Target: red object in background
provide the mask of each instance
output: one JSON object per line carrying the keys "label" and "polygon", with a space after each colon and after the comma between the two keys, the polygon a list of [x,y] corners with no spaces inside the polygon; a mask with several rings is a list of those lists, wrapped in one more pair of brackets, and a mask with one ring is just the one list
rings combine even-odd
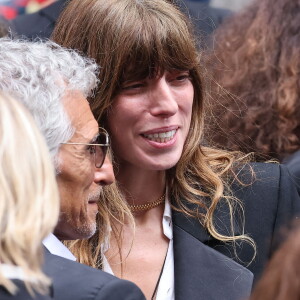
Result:
{"label": "red object in background", "polygon": [[18,15],[18,11],[14,8],[12,7],[4,6],[0,5],[0,15],[2,15],[5,19],[9,20],[13,19]]}
{"label": "red object in background", "polygon": [[24,7],[28,4],[29,0],[13,0],[15,1],[11,1],[13,6],[22,7]]}
{"label": "red object in background", "polygon": [[23,14],[27,12],[27,8],[26,7],[31,5],[35,3],[37,6],[41,8],[52,3],[56,1],[57,0],[8,0],[1,3],[4,5],[0,5],[0,15],[4,17],[5,19],[10,20],[21,14]]}

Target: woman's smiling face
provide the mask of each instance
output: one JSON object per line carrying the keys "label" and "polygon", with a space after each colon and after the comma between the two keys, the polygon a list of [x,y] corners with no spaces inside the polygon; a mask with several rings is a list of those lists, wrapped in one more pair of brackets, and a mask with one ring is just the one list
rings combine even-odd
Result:
{"label": "woman's smiling face", "polygon": [[189,71],[175,70],[170,71],[164,71],[162,75],[151,78],[146,78],[139,81],[128,81],[123,83],[120,91],[113,101],[113,105],[108,117],[108,124],[112,140],[112,147],[121,167],[132,166],[148,170],[165,170],[175,166],[181,156],[183,148],[190,126],[194,94],[194,90],[190,76]]}

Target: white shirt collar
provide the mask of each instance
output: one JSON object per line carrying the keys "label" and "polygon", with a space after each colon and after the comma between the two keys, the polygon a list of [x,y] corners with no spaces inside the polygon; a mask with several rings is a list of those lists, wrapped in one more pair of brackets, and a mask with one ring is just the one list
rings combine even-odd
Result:
{"label": "white shirt collar", "polygon": [[43,241],[44,246],[48,249],[50,253],[73,261],[77,261],[75,257],[70,251],[55,235],[51,234],[47,236]]}
{"label": "white shirt collar", "polygon": [[165,262],[162,274],[157,291],[156,300],[175,300],[174,279],[174,259],[173,236],[172,212],[169,198],[166,192],[166,197],[165,206],[162,223],[164,235],[170,240],[167,253]]}
{"label": "white shirt collar", "polygon": [[172,214],[171,207],[168,195],[166,192],[165,205],[162,223],[164,235],[170,240],[174,239],[173,238],[172,218]]}

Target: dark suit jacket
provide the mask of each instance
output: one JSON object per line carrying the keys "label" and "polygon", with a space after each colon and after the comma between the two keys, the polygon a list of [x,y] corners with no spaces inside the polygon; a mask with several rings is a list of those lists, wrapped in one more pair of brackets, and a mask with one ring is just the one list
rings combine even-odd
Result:
{"label": "dark suit jacket", "polygon": [[45,259],[44,270],[47,275],[52,278],[53,284],[53,292],[55,300],[134,300],[146,300],[139,288],[131,282],[119,279],[111,275],[99,270],[91,268],[85,265],[54,255],[50,254],[48,250],[45,250]]}
{"label": "dark suit jacket", "polygon": [[[198,299],[200,294],[204,300],[222,300],[245,299],[251,288],[251,275],[243,266],[247,267],[254,275],[255,279],[259,278],[266,263],[281,241],[280,229],[291,220],[293,215],[300,215],[300,200],[295,186],[290,179],[290,175],[286,167],[278,164],[269,164],[257,163],[252,165],[256,175],[255,179],[251,180],[249,166],[240,171],[239,179],[246,183],[251,181],[254,183],[242,186],[235,180],[232,186],[234,195],[242,200],[245,210],[245,233],[249,234],[256,242],[257,252],[255,259],[251,262],[253,254],[253,248],[244,243],[236,244],[237,256],[231,243],[225,244],[213,238],[200,224],[197,220],[187,217],[181,213],[173,211],[174,245],[175,291],[175,300]],[[228,234],[230,226],[227,206],[224,202],[219,205],[215,214],[216,225],[220,233]],[[241,234],[243,227],[238,217],[241,211],[236,210],[235,234]]]}
{"label": "dark suit jacket", "polygon": [[23,36],[28,38],[33,39],[37,37],[42,38],[49,38],[54,28],[57,19],[64,6],[68,0],[59,0],[35,13],[31,14],[20,15],[11,21],[10,26],[13,33],[17,36]]}
{"label": "dark suit jacket", "polygon": [[13,283],[17,286],[18,290],[16,294],[16,295],[13,296],[6,291],[1,285],[0,288],[0,299],[3,300],[51,300],[50,296],[42,295],[35,293],[33,298],[31,295],[30,295],[25,287],[24,282],[20,280],[13,280]]}

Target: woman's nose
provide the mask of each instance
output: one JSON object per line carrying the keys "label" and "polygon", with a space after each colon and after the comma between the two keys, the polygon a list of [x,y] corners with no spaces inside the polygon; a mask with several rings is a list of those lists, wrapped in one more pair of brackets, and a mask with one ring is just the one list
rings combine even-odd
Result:
{"label": "woman's nose", "polygon": [[150,102],[151,100],[150,107],[151,107],[150,111],[152,115],[165,117],[163,118],[169,117],[177,113],[178,109],[178,104],[176,100],[176,96],[172,88],[168,82],[166,80],[164,76],[163,77],[159,79],[155,85],[153,87],[150,93]]}

